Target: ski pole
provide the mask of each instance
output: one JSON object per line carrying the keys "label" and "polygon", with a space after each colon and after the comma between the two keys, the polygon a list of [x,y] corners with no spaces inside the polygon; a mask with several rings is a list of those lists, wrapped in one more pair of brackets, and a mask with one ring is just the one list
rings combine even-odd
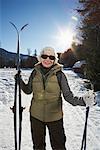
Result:
{"label": "ski pole", "polygon": [[[82,138],[81,150],[83,149],[83,150],[86,150],[86,138],[87,138],[87,121],[88,121],[89,111],[90,110],[89,106],[88,107],[86,107],[86,118],[85,118],[85,126],[84,126],[83,138]],[[94,91],[94,88],[93,85],[91,84],[91,88]],[[95,101],[94,105],[96,105],[97,104],[96,101]],[[95,98],[95,97],[94,98]],[[84,149],[83,148],[84,148]]]}
{"label": "ski pole", "polygon": [[[88,121],[88,116],[89,116],[89,107],[86,107],[86,119],[85,119],[85,126],[84,126],[83,138],[82,138],[81,150],[83,149],[83,150],[86,150],[86,137],[87,137],[87,121]],[[83,148],[84,148],[84,149]]]}

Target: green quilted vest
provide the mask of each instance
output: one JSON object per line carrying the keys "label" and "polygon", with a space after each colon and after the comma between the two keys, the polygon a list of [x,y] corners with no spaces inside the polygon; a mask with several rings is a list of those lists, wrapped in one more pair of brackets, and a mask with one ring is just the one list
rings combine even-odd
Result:
{"label": "green quilted vest", "polygon": [[57,71],[61,70],[61,67],[57,64],[50,70],[48,75],[47,75],[45,83],[43,85],[43,75],[41,73],[39,65],[38,65],[35,67],[36,73],[35,77],[33,79],[33,96],[30,111],[31,111],[31,115],[36,118],[44,122],[49,122],[58,120],[62,118],[62,105],[61,92],[60,87],[58,83],[58,80],[56,74]]}

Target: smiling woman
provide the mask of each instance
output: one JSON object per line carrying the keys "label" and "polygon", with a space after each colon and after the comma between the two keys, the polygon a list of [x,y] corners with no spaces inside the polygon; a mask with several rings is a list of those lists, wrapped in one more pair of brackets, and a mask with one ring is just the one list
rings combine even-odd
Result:
{"label": "smiling woman", "polygon": [[75,33],[76,32],[72,32],[74,31],[70,28],[65,29],[61,28],[59,28],[58,31],[57,37],[56,35],[55,37],[57,45],[57,47],[62,47],[62,51],[63,50],[70,48],[73,41],[74,41]]}

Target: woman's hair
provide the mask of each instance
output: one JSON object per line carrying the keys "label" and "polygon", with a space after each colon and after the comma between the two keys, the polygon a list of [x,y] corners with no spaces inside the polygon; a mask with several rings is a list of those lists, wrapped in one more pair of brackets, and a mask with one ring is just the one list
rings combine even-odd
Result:
{"label": "woman's hair", "polygon": [[55,60],[54,63],[57,63],[58,60],[57,55],[55,52],[55,49],[51,47],[44,47],[41,51],[39,56],[38,57],[39,62],[41,62],[41,55],[45,54],[46,51],[46,55],[48,51],[50,55],[55,56]]}

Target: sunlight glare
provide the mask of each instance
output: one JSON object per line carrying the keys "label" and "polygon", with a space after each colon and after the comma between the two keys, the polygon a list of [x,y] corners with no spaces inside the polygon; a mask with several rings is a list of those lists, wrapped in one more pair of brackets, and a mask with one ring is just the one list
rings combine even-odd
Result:
{"label": "sunlight glare", "polygon": [[71,48],[71,45],[73,41],[73,39],[75,35],[75,34],[71,29],[71,28],[64,29],[60,28],[58,30],[57,36],[55,36],[56,42],[56,48],[57,46],[59,49],[59,46],[61,50],[65,50],[66,49]]}

